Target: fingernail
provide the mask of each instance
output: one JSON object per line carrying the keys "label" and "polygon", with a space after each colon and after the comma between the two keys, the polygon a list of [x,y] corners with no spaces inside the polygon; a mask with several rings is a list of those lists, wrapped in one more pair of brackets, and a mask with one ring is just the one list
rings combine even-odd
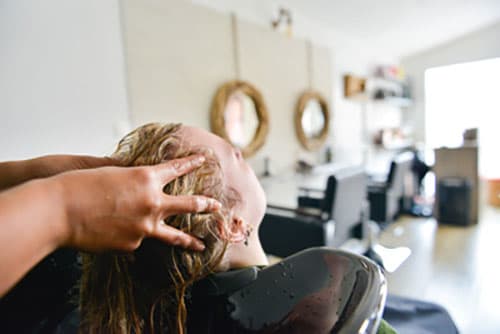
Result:
{"label": "fingernail", "polygon": [[210,204],[211,208],[215,211],[219,211],[222,207],[222,205],[219,201],[215,200],[211,199],[213,200],[210,200],[211,203]]}
{"label": "fingernail", "polygon": [[202,155],[198,156],[194,161],[194,164],[199,165],[200,165],[205,161],[205,157]]}
{"label": "fingernail", "polygon": [[196,240],[195,238],[194,245],[196,249],[196,250],[200,251],[204,251],[205,250],[205,246],[204,243],[199,240]]}

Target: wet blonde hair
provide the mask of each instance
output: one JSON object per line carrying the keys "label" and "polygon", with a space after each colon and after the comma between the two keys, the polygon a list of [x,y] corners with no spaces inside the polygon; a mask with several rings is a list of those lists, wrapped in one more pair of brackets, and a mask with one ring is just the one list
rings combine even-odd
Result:
{"label": "wet blonde hair", "polygon": [[156,240],[146,239],[134,253],[122,254],[113,253],[95,254],[87,254],[83,256],[83,272],[80,289],[81,332],[104,333],[132,333],[152,332],[184,333],[187,314],[185,298],[190,286],[196,281],[215,271],[221,263],[228,243],[219,237],[221,229],[227,233],[231,211],[239,200],[237,194],[225,185],[220,165],[214,154],[208,149],[192,147],[181,139],[179,132],[180,125],[154,123],[141,126],[124,137],[119,143],[113,156],[128,166],[151,165],[200,152],[206,156],[206,162],[198,169],[184,176],[179,177],[165,186],[164,192],[171,195],[205,195],[219,200],[222,204],[223,209],[216,213],[181,214],[168,217],[164,223],[196,236],[204,241],[206,248],[203,252],[195,252],[169,246]]}

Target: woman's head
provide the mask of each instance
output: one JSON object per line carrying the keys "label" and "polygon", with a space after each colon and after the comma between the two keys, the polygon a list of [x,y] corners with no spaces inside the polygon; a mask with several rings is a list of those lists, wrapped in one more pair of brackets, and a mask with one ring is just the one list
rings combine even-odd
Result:
{"label": "woman's head", "polygon": [[[206,161],[202,167],[167,184],[163,191],[170,195],[203,195],[215,198],[222,203],[222,209],[217,213],[173,215],[165,219],[165,223],[198,237],[205,243],[206,249],[202,252],[192,252],[169,246],[155,240],[145,240],[139,249],[131,254],[115,254],[85,255],[84,260],[84,271],[81,288],[82,329],[92,331],[137,332],[170,329],[182,331],[186,316],[184,297],[187,288],[194,282],[213,272],[253,263],[244,263],[249,251],[244,248],[259,247],[257,229],[265,209],[265,196],[254,174],[238,152],[222,139],[203,130],[179,125],[148,124],[133,131],[121,140],[114,154],[124,165],[132,166],[157,164],[164,161],[199,153],[205,155]],[[245,238],[256,240],[257,246],[244,246]]]}

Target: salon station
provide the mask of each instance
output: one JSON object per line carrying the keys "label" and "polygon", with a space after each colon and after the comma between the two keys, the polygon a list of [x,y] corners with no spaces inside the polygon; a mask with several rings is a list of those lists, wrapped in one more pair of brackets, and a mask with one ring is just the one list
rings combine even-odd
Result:
{"label": "salon station", "polygon": [[[110,154],[120,138],[138,126],[151,122],[180,123],[205,129],[223,138],[241,153],[258,178],[268,201],[258,234],[271,266],[258,273],[254,271],[229,272],[213,280],[209,298],[224,296],[238,307],[217,320],[219,333],[308,333],[305,329],[283,322],[283,314],[321,323],[313,333],[376,333],[384,323],[399,333],[500,333],[500,322],[497,255],[500,232],[500,99],[500,2],[492,0],[403,1],[197,0],[103,0],[4,1],[0,3],[0,87],[1,161],[55,153]],[[332,305],[317,312],[304,300],[325,298],[323,284],[340,296]],[[226,319],[238,320],[238,327],[224,326]],[[233,279],[244,286],[235,294]]]}

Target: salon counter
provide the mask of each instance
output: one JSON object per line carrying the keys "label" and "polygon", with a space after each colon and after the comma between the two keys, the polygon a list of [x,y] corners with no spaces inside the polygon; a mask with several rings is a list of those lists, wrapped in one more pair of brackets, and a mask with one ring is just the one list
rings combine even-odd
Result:
{"label": "salon counter", "polygon": [[292,170],[276,175],[268,177],[263,177],[259,179],[266,194],[268,205],[290,208],[297,208],[297,198],[299,194],[299,188],[303,187],[320,190],[325,190],[328,177],[339,170],[354,166],[347,164],[334,163],[330,164],[320,165],[313,168],[313,170],[307,173],[299,173]]}

